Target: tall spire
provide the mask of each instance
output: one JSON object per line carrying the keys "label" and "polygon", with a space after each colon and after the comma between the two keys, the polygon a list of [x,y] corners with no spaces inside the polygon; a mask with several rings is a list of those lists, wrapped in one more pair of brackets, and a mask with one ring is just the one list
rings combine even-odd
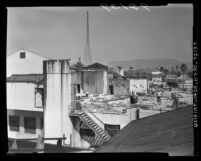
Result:
{"label": "tall spire", "polygon": [[86,34],[86,42],[84,56],[83,62],[85,65],[89,65],[92,64],[92,59],[90,46],[89,33],[89,21],[88,17],[89,15],[87,10],[87,19]]}

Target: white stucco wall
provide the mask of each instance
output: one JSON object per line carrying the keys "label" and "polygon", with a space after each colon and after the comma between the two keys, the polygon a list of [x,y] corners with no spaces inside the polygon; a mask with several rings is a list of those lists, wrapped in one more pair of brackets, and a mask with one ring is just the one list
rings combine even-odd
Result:
{"label": "white stucco wall", "polygon": [[[94,113],[87,112],[87,113],[100,127],[104,129],[104,124],[116,125],[120,125],[120,129],[124,128],[130,121],[135,120],[136,120],[136,109],[138,108],[127,108],[127,112],[125,113],[120,114],[110,113],[100,113],[92,112]],[[140,118],[142,118],[146,117],[160,113],[160,111],[146,110],[144,110],[140,109],[140,115],[139,113]],[[95,118],[94,116],[95,114]]]}
{"label": "white stucco wall", "polygon": [[[68,61],[68,60],[53,60],[45,62],[45,75],[46,79],[45,83],[46,89],[46,101],[44,111],[44,133],[45,137],[63,137],[63,133],[68,139],[64,141],[66,144],[70,144],[70,135],[72,135],[72,129],[73,131],[72,123],[69,116],[69,111],[71,108],[71,75],[69,70]],[[44,141],[47,143],[55,144],[58,142],[56,141],[46,141],[48,140]]]}
{"label": "white stucco wall", "polygon": [[71,147],[84,148],[88,148],[90,147],[90,143],[85,140],[81,137],[79,132],[76,130],[78,128],[79,130],[80,125],[79,123],[80,121],[78,117],[73,117],[72,119],[74,126],[78,127],[74,129],[73,128],[71,138],[69,138],[69,140],[71,139]]}
{"label": "white stucco wall", "polygon": [[[97,113],[99,112],[95,113],[94,111],[93,115],[94,115],[100,120],[104,123],[107,124],[116,125],[120,125],[120,127],[121,129],[125,127],[129,122],[136,119],[136,112],[135,114],[136,108],[131,108],[126,110],[128,111],[125,113],[120,114],[110,113]],[[94,120],[99,126],[104,127],[101,122],[96,119]]]}
{"label": "white stucco wall", "polygon": [[35,91],[36,85],[32,83],[12,82],[14,83],[8,82],[7,83],[7,103],[7,109],[19,110],[36,111],[43,111],[43,108],[36,108],[35,97]]}
{"label": "white stucco wall", "polygon": [[[7,111],[8,116],[7,119],[8,126],[7,124],[8,130],[8,138],[14,138],[18,139],[23,138],[38,138],[38,134],[39,135],[43,137],[43,129],[41,129],[41,118],[43,118],[43,112],[31,111],[15,110],[13,110],[10,109],[8,110]],[[24,123],[24,117],[32,117],[36,118],[36,133],[34,134],[29,133],[25,132]],[[12,116],[19,116],[20,122],[20,124],[19,131],[11,131],[9,127],[9,118],[10,114]]]}
{"label": "white stucco wall", "polygon": [[107,72],[105,71],[84,71],[84,92],[90,92],[88,93],[98,94],[107,93]]}
{"label": "white stucco wall", "polygon": [[109,72],[105,71],[103,73],[103,94],[107,94],[108,82],[108,73]]}
{"label": "white stucco wall", "polygon": [[144,110],[140,109],[140,118],[142,118],[147,117],[153,115],[161,113],[159,112],[161,111],[151,110]]}
{"label": "white stucco wall", "polygon": [[147,93],[148,86],[147,79],[130,79],[130,93],[133,89],[134,92],[142,92]]}
{"label": "white stucco wall", "polygon": [[[7,77],[11,76],[13,74],[32,74],[30,73],[38,74],[42,74],[43,72],[43,60],[47,60],[49,58],[46,58],[25,50],[20,50],[15,53],[8,56],[7,59]],[[26,55],[25,59],[20,59],[20,52],[25,52],[26,54],[24,55]]]}

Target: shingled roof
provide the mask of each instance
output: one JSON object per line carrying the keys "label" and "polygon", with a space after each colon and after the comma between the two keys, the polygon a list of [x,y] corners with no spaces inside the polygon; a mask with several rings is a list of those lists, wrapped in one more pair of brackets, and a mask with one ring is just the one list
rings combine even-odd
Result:
{"label": "shingled roof", "polygon": [[39,83],[43,81],[43,74],[16,74],[18,75],[13,75],[7,78],[7,82],[28,82],[35,83]]}
{"label": "shingled roof", "polygon": [[122,129],[117,135],[104,145],[96,150],[95,153],[102,152],[167,152],[170,156],[174,156],[193,155],[194,145],[193,121],[193,107],[191,106],[189,107],[184,107],[184,108],[151,116],[130,122],[127,126]]}

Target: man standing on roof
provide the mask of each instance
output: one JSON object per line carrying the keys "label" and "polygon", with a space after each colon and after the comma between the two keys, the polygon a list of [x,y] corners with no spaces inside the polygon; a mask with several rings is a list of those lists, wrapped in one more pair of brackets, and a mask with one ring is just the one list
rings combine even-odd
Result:
{"label": "man standing on roof", "polygon": [[130,103],[133,104],[137,103],[138,101],[138,97],[136,93],[135,91],[134,93],[133,89],[130,96]]}
{"label": "man standing on roof", "polygon": [[156,93],[157,99],[157,103],[160,104],[161,104],[161,95],[162,97],[161,91],[158,90],[157,95]]}
{"label": "man standing on roof", "polygon": [[176,109],[178,108],[178,95],[176,91],[174,91],[171,95],[171,96],[173,100],[173,108]]}

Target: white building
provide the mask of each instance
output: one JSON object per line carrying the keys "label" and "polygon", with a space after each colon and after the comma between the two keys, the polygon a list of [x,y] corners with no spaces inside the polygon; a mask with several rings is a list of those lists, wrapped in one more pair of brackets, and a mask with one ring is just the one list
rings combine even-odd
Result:
{"label": "white building", "polygon": [[20,50],[13,54],[12,54],[7,57],[7,101],[8,135],[9,138],[36,138],[39,134],[43,136],[43,105],[42,101],[43,97],[43,60],[49,59],[44,57],[26,50]]}
{"label": "white building", "polygon": [[39,134],[40,135],[43,136],[43,103],[42,99],[43,95],[43,87],[42,83],[43,79],[43,75],[39,74],[37,75],[14,75],[10,77],[7,78],[7,112],[8,134],[8,138],[14,138],[18,139],[21,138],[37,138]]}
{"label": "white building", "polygon": [[130,92],[131,92],[133,91],[137,93],[147,93],[147,92],[149,88],[148,80],[145,78],[129,78],[130,84],[129,82]]}
{"label": "white building", "polygon": [[163,73],[159,71],[154,71],[156,72],[152,72],[152,81],[157,83],[161,83],[162,81],[162,75]]}
{"label": "white building", "polygon": [[83,68],[80,70],[76,72],[77,76],[77,90],[78,94],[81,88],[84,92],[87,92],[95,94],[107,94],[108,88],[108,67],[104,65],[97,63],[95,63],[93,64]]}
{"label": "white building", "polygon": [[7,77],[11,76],[13,74],[42,74],[43,72],[43,60],[45,60],[50,59],[45,57],[34,53],[26,50],[20,50],[12,54],[7,57]]}

